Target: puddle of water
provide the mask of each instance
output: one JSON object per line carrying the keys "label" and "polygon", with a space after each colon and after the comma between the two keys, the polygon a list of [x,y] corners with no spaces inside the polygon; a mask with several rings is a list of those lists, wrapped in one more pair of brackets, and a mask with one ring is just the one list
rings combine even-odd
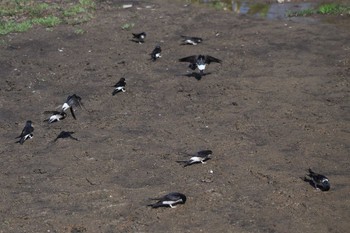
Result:
{"label": "puddle of water", "polygon": [[193,0],[192,3],[196,3],[205,4],[209,6],[213,7],[217,9],[229,10],[239,15],[248,15],[256,17],[260,17],[270,19],[272,20],[290,18],[286,16],[288,12],[305,10],[306,9],[312,9],[318,5],[315,3],[305,2],[289,3],[291,2],[281,3],[277,3],[277,1],[273,3],[258,3],[251,1],[245,0],[220,0],[222,1],[214,0]]}

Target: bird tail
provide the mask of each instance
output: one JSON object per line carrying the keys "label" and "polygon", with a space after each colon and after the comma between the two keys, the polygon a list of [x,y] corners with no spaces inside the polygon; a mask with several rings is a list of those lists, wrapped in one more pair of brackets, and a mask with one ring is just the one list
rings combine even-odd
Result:
{"label": "bird tail", "polygon": [[311,175],[315,174],[315,171],[314,173],[310,167],[308,170],[308,171],[310,174]]}
{"label": "bird tail", "polygon": [[176,162],[184,164],[184,167],[186,167],[192,164],[188,161],[176,161]]}
{"label": "bird tail", "polygon": [[154,204],[150,204],[146,205],[149,206],[153,208],[157,208],[163,206],[163,204],[161,203],[155,203]]}
{"label": "bird tail", "polygon": [[21,137],[22,138],[18,141],[22,146],[25,140],[25,137]]}

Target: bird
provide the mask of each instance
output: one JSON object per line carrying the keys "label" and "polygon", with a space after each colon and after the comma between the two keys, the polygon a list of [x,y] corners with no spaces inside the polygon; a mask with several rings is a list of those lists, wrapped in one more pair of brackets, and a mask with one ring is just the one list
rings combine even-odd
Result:
{"label": "bird", "polygon": [[75,116],[73,107],[77,107],[82,108],[83,105],[82,104],[81,99],[82,98],[75,94],[68,96],[66,101],[62,106],[62,112],[64,112],[69,109],[74,119],[76,119],[76,116]]}
{"label": "bird", "polygon": [[192,165],[196,163],[200,163],[205,164],[207,160],[211,159],[211,156],[213,152],[210,150],[201,150],[203,151],[198,151],[197,153],[193,155],[194,154],[186,154],[191,156],[192,157],[188,160],[176,161],[179,163],[185,163],[184,166],[184,167]]}
{"label": "bird", "polygon": [[63,111],[59,112],[60,111],[46,111],[43,113],[48,114],[52,114],[48,119],[44,120],[44,122],[48,122],[50,124],[56,122],[57,122],[66,118],[67,114]]}
{"label": "bird", "polygon": [[308,172],[310,173],[306,175],[309,177],[305,177],[304,180],[305,181],[309,182],[311,185],[311,182],[316,189],[320,189],[322,191],[327,191],[331,188],[330,187],[329,179],[325,176],[314,172],[309,168]]}
{"label": "bird", "polygon": [[154,49],[151,54],[151,57],[152,61],[156,61],[156,59],[161,57],[161,48],[158,44]]}
{"label": "bird", "polygon": [[25,125],[22,131],[20,136],[19,136],[15,138],[20,138],[20,140],[15,143],[20,143],[21,145],[28,139],[32,139],[33,137],[33,133],[34,129],[32,123],[32,121],[31,120],[27,120]]}
{"label": "bird", "polygon": [[142,33],[132,33],[133,35],[134,41],[139,43],[141,44],[142,42],[143,44],[146,37],[146,33],[144,32],[140,32]]}
{"label": "bird", "polygon": [[197,67],[199,70],[201,75],[203,74],[206,67],[206,65],[210,64],[212,62],[220,63],[222,62],[221,60],[208,55],[192,55],[194,56],[190,56],[179,59],[179,62],[189,62],[189,68],[192,68],[190,69],[195,70]]}
{"label": "bird", "polygon": [[180,204],[185,204],[186,200],[186,196],[184,194],[176,192],[173,192],[159,198],[153,198],[150,200],[157,200],[159,201],[153,204],[152,204],[147,205],[153,207],[151,208],[166,207],[175,208],[175,205]]}
{"label": "bird", "polygon": [[195,37],[185,36],[181,35],[182,39],[183,37],[182,45],[196,45],[202,42],[203,40],[203,39],[199,37]]}
{"label": "bird", "polygon": [[114,86],[115,88],[112,93],[113,96],[122,91],[123,92],[127,91],[126,90],[125,87],[126,85],[125,78],[120,78],[120,79]]}

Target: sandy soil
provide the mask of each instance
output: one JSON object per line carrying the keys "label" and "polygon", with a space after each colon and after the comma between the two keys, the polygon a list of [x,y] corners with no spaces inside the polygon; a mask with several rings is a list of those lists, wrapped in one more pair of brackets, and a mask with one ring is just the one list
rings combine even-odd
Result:
{"label": "sandy soil", "polygon": [[[280,20],[272,21],[241,16],[196,5],[186,6],[180,1],[160,1],[137,2],[137,8],[123,9],[117,7],[120,1],[106,1],[101,4],[93,21],[75,27],[64,25],[48,30],[38,27],[26,33],[12,34],[2,38],[7,42],[0,48],[1,133],[0,138],[0,232],[245,232],[300,232],[307,233],[346,232],[350,229],[349,144],[349,124],[350,26],[348,17],[341,26],[327,23],[304,23]],[[65,101],[68,95],[74,93],[82,97],[86,110],[76,110],[77,121],[70,114],[61,122],[49,125],[42,121],[49,117],[42,112],[54,109]],[[223,60],[222,64],[210,64],[206,71],[210,74],[197,81],[192,75],[186,64],[177,62],[179,58],[197,54],[208,54]],[[152,209],[146,205],[152,202],[148,198],[160,196],[172,191],[182,192],[188,196],[187,203],[174,209],[166,208]],[[301,179],[309,167],[329,177],[332,187],[329,192],[317,191]],[[183,152],[191,153],[203,149],[213,149],[213,158],[208,163],[185,167],[175,162],[184,158]],[[34,122],[34,138],[20,145],[14,142],[28,119]],[[205,42],[197,46],[181,46],[180,35],[202,36]],[[112,97],[113,85],[122,77],[126,77],[127,91]],[[146,43],[138,44],[131,41],[131,32],[147,32]],[[151,63],[149,54],[158,43],[163,49],[162,58]],[[72,131],[79,141],[66,138],[53,141],[61,131]],[[121,29],[122,24],[134,22],[136,26],[129,31]],[[77,28],[85,30],[81,35],[74,33]]]}

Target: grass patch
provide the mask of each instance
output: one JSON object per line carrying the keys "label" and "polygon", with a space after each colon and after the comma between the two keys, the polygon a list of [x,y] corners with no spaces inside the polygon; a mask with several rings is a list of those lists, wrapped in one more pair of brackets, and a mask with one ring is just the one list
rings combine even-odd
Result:
{"label": "grass patch", "polygon": [[60,1],[29,0],[1,0],[0,9],[0,35],[5,35],[12,32],[24,32],[36,25],[41,25],[45,27],[52,27],[62,23],[75,25],[89,21],[93,17],[96,7],[95,0],[82,0]]}
{"label": "grass patch", "polygon": [[5,35],[12,32],[22,32],[26,31],[31,28],[33,26],[31,22],[27,20],[27,21],[20,22],[18,23],[14,21],[8,21],[4,23],[2,21],[0,24],[0,35]]}
{"label": "grass patch", "polygon": [[318,7],[319,8],[313,9],[307,9],[299,11],[288,12],[287,15],[288,17],[303,16],[308,16],[317,14],[326,15],[346,15],[350,16],[350,6],[342,5],[334,3],[330,3],[328,4],[323,4]]}
{"label": "grass patch", "polygon": [[85,30],[80,28],[78,28],[74,30],[74,33],[77,35],[81,35],[85,33]]}
{"label": "grass patch", "polygon": [[129,30],[133,28],[135,24],[133,23],[126,23],[124,24],[120,27],[124,30]]}
{"label": "grass patch", "polygon": [[47,27],[52,27],[57,25],[61,23],[61,21],[58,17],[54,16],[49,16],[41,18],[36,18],[31,21],[34,25],[35,24],[41,25]]}

